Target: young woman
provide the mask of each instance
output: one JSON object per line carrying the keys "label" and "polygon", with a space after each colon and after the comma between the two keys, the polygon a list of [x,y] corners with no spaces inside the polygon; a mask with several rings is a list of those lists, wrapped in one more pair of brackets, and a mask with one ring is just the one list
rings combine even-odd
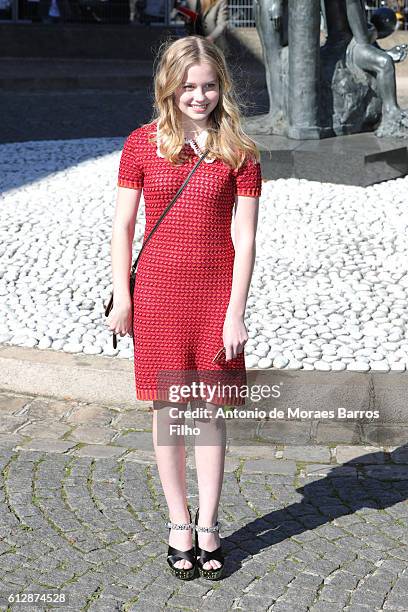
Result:
{"label": "young woman", "polygon": [[228,50],[227,46],[226,31],[228,27],[229,19],[228,0],[186,0],[186,6],[195,12],[199,12],[201,19],[201,26],[203,30],[202,35],[212,42],[214,42],[222,51],[225,56]]}
{"label": "young woman", "polygon": [[[241,116],[223,54],[213,43],[200,36],[190,36],[165,44],[155,76],[155,118],[131,132],[125,143],[120,160],[117,198],[111,242],[114,302],[107,321],[110,330],[122,335],[133,334],[136,398],[153,401],[153,440],[159,473],[169,512],[169,537],[168,562],[174,574],[181,579],[192,578],[197,566],[201,575],[209,579],[220,578],[224,560],[219,539],[218,508],[223,478],[225,451],[225,419],[214,414],[225,404],[243,405],[246,401],[236,393],[210,392],[172,398],[166,382],[170,371],[178,382],[196,380],[204,385],[235,382],[237,387],[247,382],[243,349],[248,336],[244,321],[245,308],[255,259],[255,240],[261,182],[259,152],[255,144],[243,131],[240,124]],[[186,498],[184,437],[171,435],[175,424],[182,424],[189,399],[192,410],[202,409],[194,421],[200,431],[200,440],[195,439],[195,455],[199,492],[199,504],[193,525]],[[142,190],[144,195],[146,222],[144,240],[205,149],[209,151],[180,196],[151,237],[138,262],[134,291],[133,314],[129,285],[132,243],[137,213]],[[192,544],[192,532],[195,528],[195,550]],[[232,219],[234,223],[234,244],[231,235]]]}

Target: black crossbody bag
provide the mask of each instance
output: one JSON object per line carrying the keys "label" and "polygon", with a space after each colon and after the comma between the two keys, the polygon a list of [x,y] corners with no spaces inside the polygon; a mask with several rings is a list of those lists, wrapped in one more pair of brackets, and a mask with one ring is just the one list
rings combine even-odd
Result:
{"label": "black crossbody bag", "polygon": [[[209,152],[207,149],[201,156],[200,158],[188,175],[184,182],[179,189],[168,206],[166,208],[161,215],[143,244],[132,266],[131,270],[129,283],[132,308],[132,325],[133,323],[133,296],[135,281],[136,270],[139,259],[142,252],[147,243],[167,213],[173,205],[189,181],[191,177],[201,163]],[[113,305],[113,290],[105,307],[105,313],[106,318],[112,309]],[[117,334],[113,331],[113,348],[117,349]],[[132,335],[133,341],[134,343],[134,339]]]}

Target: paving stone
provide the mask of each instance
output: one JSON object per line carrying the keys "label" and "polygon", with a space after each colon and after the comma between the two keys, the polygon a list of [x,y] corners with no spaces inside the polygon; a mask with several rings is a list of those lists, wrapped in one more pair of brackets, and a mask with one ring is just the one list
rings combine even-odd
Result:
{"label": "paving stone", "polygon": [[369,606],[371,610],[376,609],[381,609],[384,599],[385,593],[375,593],[363,587],[358,589],[351,594],[350,601],[350,605],[353,606],[356,604],[364,605],[365,606]]}
{"label": "paving stone", "polygon": [[130,432],[128,433],[119,435],[114,441],[114,445],[121,446],[132,449],[143,450],[151,452],[154,451],[153,445],[152,432]]}
{"label": "paving stone", "polygon": [[141,408],[137,409],[133,409],[119,414],[113,418],[110,424],[111,427],[118,431],[130,429],[141,430],[150,430],[152,427],[152,412]]}
{"label": "paving stone", "polygon": [[362,471],[365,477],[373,478],[381,480],[408,480],[408,466],[402,465],[380,465],[376,466],[363,466]]}
{"label": "paving stone", "polygon": [[52,453],[64,453],[70,449],[72,449],[77,443],[73,441],[72,442],[60,440],[56,440],[52,438],[48,438],[44,437],[25,442],[17,446],[15,450],[42,451]]}
{"label": "paving stone", "polygon": [[51,438],[56,439],[60,438],[72,428],[70,426],[61,422],[39,421],[40,422],[30,423],[26,425],[19,430],[19,436],[26,436],[32,438]]}
{"label": "paving stone", "polygon": [[390,453],[390,459],[392,462],[399,463],[408,464],[408,447],[405,445],[406,446],[393,448]]}
{"label": "paving stone", "polygon": [[269,459],[250,459],[245,461],[244,467],[243,469],[244,473],[268,473],[281,475],[294,474],[296,473],[296,463],[293,461]]}
{"label": "paving stone", "polygon": [[8,414],[9,415],[15,414],[23,410],[27,406],[31,403],[32,399],[26,396],[21,396],[4,392],[0,394],[0,415]]}
{"label": "paving stone", "polygon": [[19,416],[3,414],[0,413],[0,433],[6,434],[14,434],[19,427],[21,427],[24,423],[28,422],[28,418],[25,416]]}
{"label": "paving stone", "polygon": [[329,600],[325,600],[323,596],[321,596],[321,597],[318,602],[317,602],[310,607],[310,612],[339,612],[339,608],[340,602],[338,603],[333,603]]}
{"label": "paving stone", "polygon": [[118,460],[126,464],[127,462],[132,463],[138,463],[144,465],[150,466],[154,463],[155,459],[155,455],[154,451],[150,451],[138,450],[130,451],[126,450],[123,455],[118,458]]}
{"label": "paving stone", "polygon": [[107,408],[91,404],[86,405],[78,405],[66,419],[66,422],[78,425],[87,423],[91,423],[94,425],[109,425],[115,416],[114,411]]}
{"label": "paving stone", "polygon": [[347,476],[352,477],[356,477],[357,473],[356,468],[352,466],[338,466],[330,464],[309,464],[304,468],[305,476],[325,476],[331,478],[335,478]]}
{"label": "paving stone", "polygon": [[4,452],[7,449],[14,449],[15,446],[19,444],[23,441],[23,436],[22,436],[18,434],[6,434],[2,433],[4,434],[0,434],[0,452]]}
{"label": "paving stone", "polygon": [[393,444],[394,445],[398,444],[405,445],[408,438],[408,427],[402,425],[384,424],[363,424],[363,429],[365,438],[370,444],[380,446]]}
{"label": "paving stone", "polygon": [[347,462],[351,462],[357,464],[383,464],[386,459],[386,455],[381,448],[376,447],[358,446],[336,446],[336,459],[338,463],[342,464]]}
{"label": "paving stone", "polygon": [[342,609],[346,605],[350,598],[350,592],[339,586],[331,586],[330,583],[327,587],[325,584],[319,593],[319,601],[322,600],[326,603],[327,602],[337,605],[337,610]]}
{"label": "paving stone", "polygon": [[316,440],[317,444],[334,443],[340,443],[349,444],[358,443],[360,440],[360,434],[358,428],[355,423],[329,423],[319,422],[317,427]]}
{"label": "paving stone", "polygon": [[78,442],[82,442],[90,444],[108,444],[116,434],[114,429],[106,426],[104,427],[96,425],[79,425],[69,434],[68,439]]}
{"label": "paving stone", "polygon": [[310,443],[311,437],[311,424],[309,421],[303,422],[268,421],[264,421],[259,431],[259,435],[261,439],[270,442],[287,444],[302,445]]}
{"label": "paving stone", "polygon": [[81,457],[92,457],[96,459],[100,459],[114,457],[118,457],[122,455],[125,449],[101,444],[99,445],[89,444],[77,449],[70,454]]}
{"label": "paving stone", "polygon": [[74,401],[68,401],[46,398],[34,398],[28,406],[27,415],[31,421],[43,420],[44,421],[57,420],[70,414],[76,407],[78,403]]}
{"label": "paving stone", "polygon": [[268,444],[267,446],[255,445],[254,444],[250,445],[240,445],[236,442],[232,441],[227,445],[226,457],[230,457],[254,458],[261,459],[270,459],[275,458],[276,446],[272,444]]}
{"label": "paving stone", "polygon": [[288,446],[284,448],[283,453],[283,459],[291,459],[299,461],[310,462],[317,462],[321,461],[326,463],[330,461],[330,449],[324,446]]}

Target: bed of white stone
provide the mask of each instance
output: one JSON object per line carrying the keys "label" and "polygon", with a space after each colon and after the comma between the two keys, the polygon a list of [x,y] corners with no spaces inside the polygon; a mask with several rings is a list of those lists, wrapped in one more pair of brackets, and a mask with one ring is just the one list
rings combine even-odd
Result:
{"label": "bed of white stone", "polygon": [[[263,182],[257,240],[257,257],[247,306],[246,321],[249,337],[245,350],[247,367],[317,370],[403,371],[408,367],[407,302],[408,293],[407,206],[408,177],[364,188],[294,179],[283,179]],[[111,333],[106,325],[103,306],[111,292],[110,241],[116,194],[116,180],[122,137],[79,140],[30,142],[0,145],[1,189],[0,248],[1,257],[0,292],[0,343],[43,349],[133,358],[132,337],[118,337],[118,350],[113,350]],[[141,202],[135,236],[135,252],[140,248],[144,227],[144,206]]]}

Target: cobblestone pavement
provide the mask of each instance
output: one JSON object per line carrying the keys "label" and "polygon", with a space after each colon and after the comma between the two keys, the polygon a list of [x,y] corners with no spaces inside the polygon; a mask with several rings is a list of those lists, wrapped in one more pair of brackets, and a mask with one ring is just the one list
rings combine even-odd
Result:
{"label": "cobblestone pavement", "polygon": [[[128,410],[69,401],[2,393],[0,397],[0,578],[1,610],[47,610],[52,606],[6,604],[5,596],[18,592],[65,593],[69,603],[61,606],[64,611],[163,610],[237,610],[285,612],[407,611],[408,565],[408,447],[382,448],[347,446],[240,446],[229,441],[219,515],[223,547],[227,556],[225,578],[215,583],[199,578],[186,583],[174,579],[167,567],[167,509],[154,458],[150,429],[151,409],[147,402]],[[189,504],[194,510],[198,501],[192,446],[187,447]]]}

